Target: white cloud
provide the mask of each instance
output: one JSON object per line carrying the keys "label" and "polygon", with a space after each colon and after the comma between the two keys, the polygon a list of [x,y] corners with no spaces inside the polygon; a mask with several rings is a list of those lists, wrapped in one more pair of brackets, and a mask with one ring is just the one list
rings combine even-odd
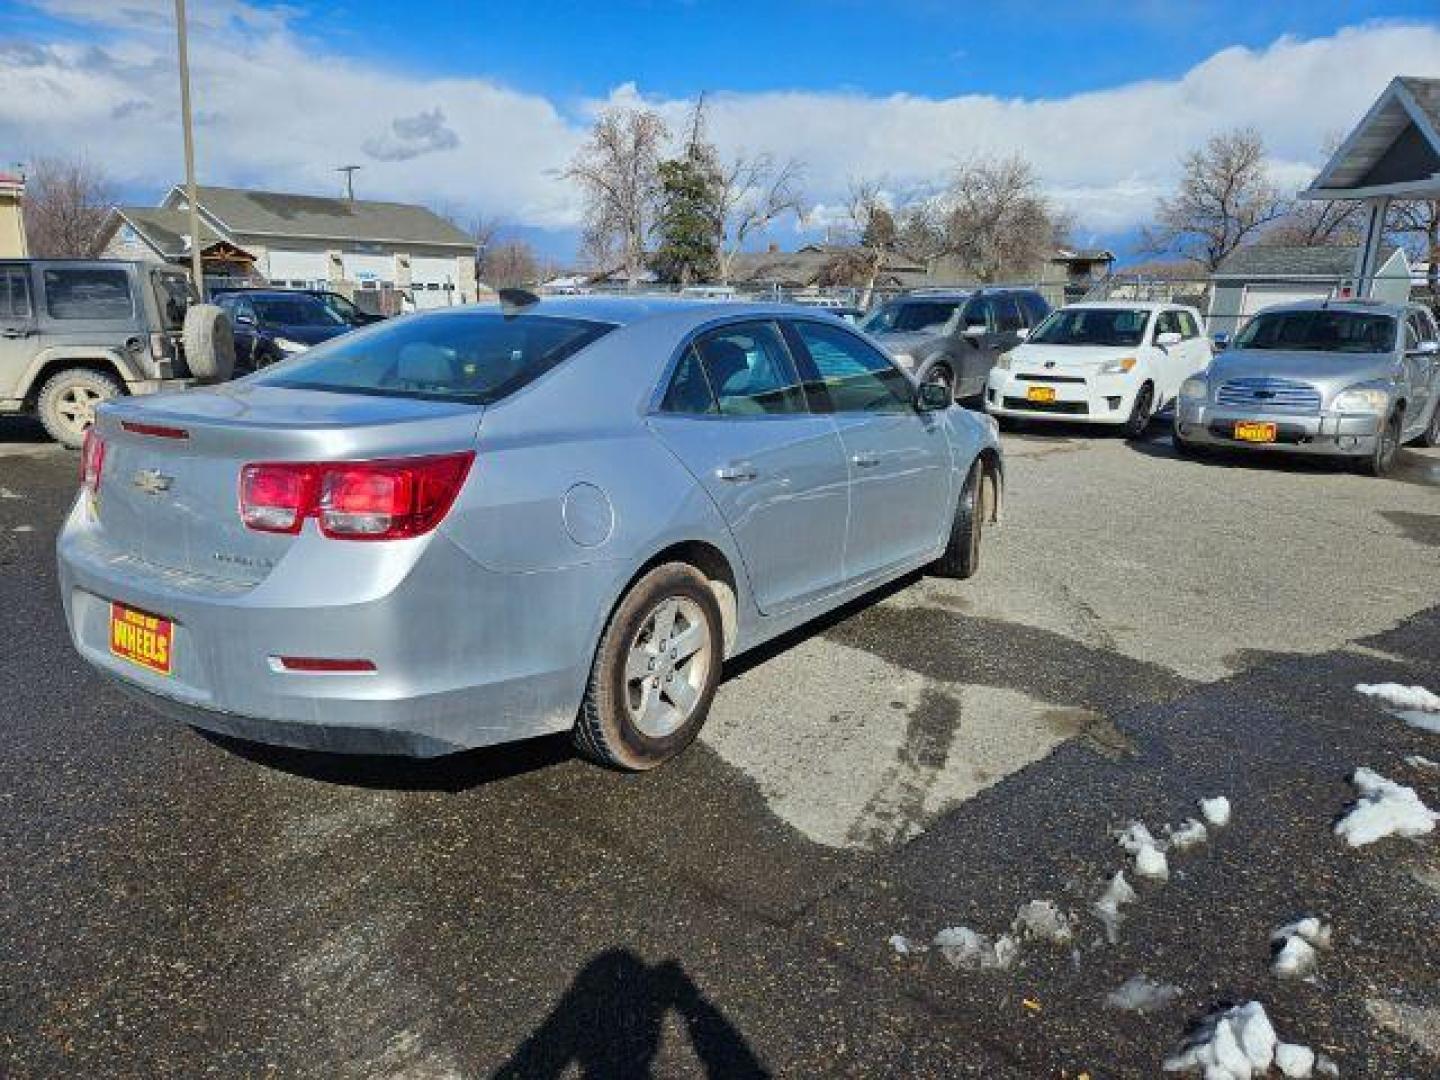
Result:
{"label": "white cloud", "polygon": [[[973,154],[1019,152],[1030,158],[1056,200],[1074,212],[1082,234],[1120,233],[1147,219],[1155,198],[1173,184],[1179,155],[1217,131],[1243,124],[1259,128],[1275,157],[1276,178],[1292,187],[1304,184],[1328,135],[1350,127],[1394,74],[1440,74],[1440,28],[1379,22],[1308,41],[1284,37],[1263,50],[1232,48],[1217,53],[1180,76],[1058,98],[872,96],[850,91],[717,92],[709,97],[711,135],[726,149],[764,150],[805,161],[808,195],[822,210],[840,205],[851,177],[881,178],[896,192],[931,186],[954,164]],[[610,103],[648,102],[681,128],[687,102],[645,96],[643,82],[620,83],[607,97],[570,107],[481,78],[424,78],[328,52],[292,31],[282,14],[229,0],[210,5],[192,40],[199,164],[202,180],[305,191],[338,191],[334,166],[366,160],[356,188],[363,194],[446,204],[549,229],[573,229],[579,217],[574,194],[558,176],[596,110]],[[100,46],[35,40],[0,43],[0,143],[11,157],[82,150],[126,183],[163,190],[180,176],[180,141],[172,43],[164,33],[171,0],[35,0],[54,15],[94,24],[104,39]]]}

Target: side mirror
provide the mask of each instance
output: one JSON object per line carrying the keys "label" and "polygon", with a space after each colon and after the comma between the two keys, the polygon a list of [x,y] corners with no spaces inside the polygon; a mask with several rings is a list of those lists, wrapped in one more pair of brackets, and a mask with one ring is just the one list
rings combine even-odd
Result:
{"label": "side mirror", "polygon": [[927,381],[919,384],[916,389],[915,400],[915,407],[917,411],[923,413],[927,412],[942,411],[949,408],[953,403],[953,395],[950,386],[941,383]]}
{"label": "side mirror", "polygon": [[1230,341],[1229,335],[1222,332],[1214,335],[1212,340],[1215,351],[1223,351],[1227,349]]}
{"label": "side mirror", "polygon": [[1167,348],[1171,346],[1180,344],[1183,339],[1181,334],[1176,332],[1171,331],[1158,334],[1154,340],[1156,345],[1163,348]]}

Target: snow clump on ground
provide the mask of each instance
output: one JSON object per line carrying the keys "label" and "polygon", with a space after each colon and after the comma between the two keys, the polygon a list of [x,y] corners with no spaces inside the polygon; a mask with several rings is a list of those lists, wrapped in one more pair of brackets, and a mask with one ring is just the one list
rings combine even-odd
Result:
{"label": "snow clump on ground", "polygon": [[1019,943],[1007,933],[993,939],[964,926],[945,928],[937,933],[931,944],[954,966],[966,970],[997,969],[1007,969],[1012,966],[1019,952]]}
{"label": "snow clump on ground", "polygon": [[1133,976],[1106,997],[1106,1004],[1110,1007],[1143,1014],[1165,1008],[1181,995],[1180,987],[1153,980],[1143,974]]}
{"label": "snow clump on ground", "polygon": [[1423,803],[1414,789],[1389,780],[1369,768],[1361,767],[1352,775],[1352,782],[1361,795],[1346,816],[1335,825],[1335,832],[1352,847],[1360,847],[1393,835],[1411,838],[1428,834],[1433,831],[1440,817]]}
{"label": "snow clump on ground", "polygon": [[1318,1056],[1309,1047],[1281,1042],[1261,1003],[1253,1001],[1218,1011],[1205,1018],[1192,1032],[1178,1053],[1164,1061],[1164,1071],[1202,1075],[1207,1080],[1243,1080],[1266,1075],[1274,1065],[1286,1078],[1307,1078],[1322,1070],[1326,1075],[1338,1075],[1332,1064]]}
{"label": "snow clump on ground", "polygon": [[1305,978],[1314,973],[1317,963],[1317,950],[1329,949],[1332,939],[1332,928],[1316,917],[1306,917],[1274,930],[1270,939],[1274,956],[1271,969],[1273,974],[1280,978]]}
{"label": "snow clump on ground", "polygon": [[1199,805],[1203,816],[1209,825],[1216,828],[1223,828],[1228,825],[1231,817],[1231,805],[1229,799],[1224,795],[1211,798],[1200,799]]}
{"label": "snow clump on ground", "polygon": [[1115,833],[1118,843],[1128,852],[1134,856],[1136,873],[1143,877],[1161,881],[1168,880],[1169,870],[1163,846],[1156,840],[1144,824],[1137,821],[1130,824],[1124,829]]}
{"label": "snow clump on ground", "polygon": [[1093,910],[1105,927],[1108,941],[1115,945],[1119,939],[1119,926],[1123,916],[1120,909],[1125,905],[1133,902],[1137,899],[1137,895],[1126,879],[1123,871],[1119,871],[1111,879],[1104,892],[1093,906]]}

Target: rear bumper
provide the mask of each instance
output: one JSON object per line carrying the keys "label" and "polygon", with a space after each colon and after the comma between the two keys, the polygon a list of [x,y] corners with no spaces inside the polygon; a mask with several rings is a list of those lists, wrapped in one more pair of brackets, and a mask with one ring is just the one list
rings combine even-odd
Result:
{"label": "rear bumper", "polygon": [[[1047,379],[1044,372],[1016,372],[991,369],[985,392],[986,410],[997,416],[1117,425],[1126,423],[1141,384],[1128,375],[1060,376],[1064,381]],[[1052,402],[1039,403],[1027,400],[1027,391],[1041,387],[1053,389],[1055,396]]]}
{"label": "rear bumper", "polygon": [[[1267,414],[1261,411],[1241,411],[1200,403],[1181,402],[1176,408],[1175,431],[1177,437],[1188,443],[1207,446],[1239,448],[1282,453],[1328,456],[1365,456],[1374,452],[1381,418],[1374,415],[1321,415],[1299,416],[1282,413]],[[1272,443],[1253,443],[1237,439],[1233,435],[1235,425],[1239,420],[1276,424],[1277,440]]]}
{"label": "rear bumper", "polygon": [[187,389],[198,384],[196,379],[189,378],[158,378],[127,381],[126,388],[131,395],[140,396]]}
{"label": "rear bumper", "polygon": [[[617,566],[601,563],[544,573],[498,573],[478,565],[440,532],[383,553],[368,576],[337,565],[321,537],[302,537],[260,584],[246,587],[152,567],[106,552],[78,502],[58,542],[61,591],[72,642],[84,658],[156,712],[200,728],[276,745],[343,752],[430,756],[566,730],[572,727]],[[110,653],[109,611],[113,600],[173,621],[173,673],[162,676]],[[283,670],[277,656],[368,659],[376,666],[372,672],[302,672]]]}

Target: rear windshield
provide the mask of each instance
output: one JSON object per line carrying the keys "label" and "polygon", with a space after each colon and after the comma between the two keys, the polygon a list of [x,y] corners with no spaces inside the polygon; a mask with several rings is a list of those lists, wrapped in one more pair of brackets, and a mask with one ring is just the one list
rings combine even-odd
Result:
{"label": "rear windshield", "polygon": [[290,297],[254,297],[251,302],[261,324],[271,326],[320,326],[324,327],[345,325],[345,321],[329,307],[317,298],[309,296]]}
{"label": "rear windshield", "polygon": [[1028,340],[1040,344],[1074,346],[1125,347],[1137,346],[1142,342],[1150,312],[1144,309],[1070,308],[1054,312],[1038,327]]}
{"label": "rear windshield", "polygon": [[264,385],[337,392],[483,403],[502,400],[614,328],[608,324],[524,314],[507,318],[499,312],[433,313],[389,322],[333,340],[268,369],[253,380]]}
{"label": "rear windshield", "polygon": [[871,314],[864,322],[863,329],[870,333],[909,332],[940,328],[949,320],[962,300],[904,301],[887,303]]}
{"label": "rear windshield", "polygon": [[1389,352],[1395,345],[1396,319],[1383,314],[1327,309],[1264,313],[1256,316],[1241,330],[1234,343],[1236,347],[1248,349],[1312,351],[1346,353],[1370,353]]}

